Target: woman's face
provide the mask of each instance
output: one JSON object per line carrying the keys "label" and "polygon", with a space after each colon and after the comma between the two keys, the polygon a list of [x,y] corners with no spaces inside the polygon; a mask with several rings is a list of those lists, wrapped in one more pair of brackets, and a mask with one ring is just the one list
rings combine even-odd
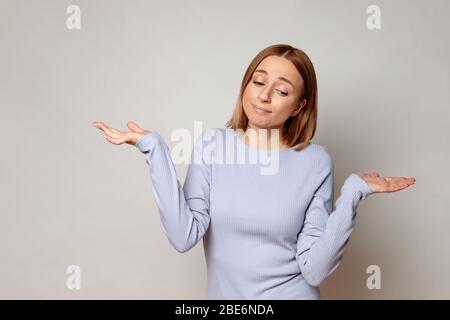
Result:
{"label": "woman's face", "polygon": [[[299,101],[300,96],[303,86],[303,80],[296,68],[290,61],[285,58],[277,56],[268,56],[261,61],[252,76],[244,91],[242,101],[244,111],[248,118],[250,128],[258,129],[263,128],[281,128],[286,120],[291,116],[295,116],[306,103],[306,100]],[[267,110],[267,111],[258,110],[258,107]]]}

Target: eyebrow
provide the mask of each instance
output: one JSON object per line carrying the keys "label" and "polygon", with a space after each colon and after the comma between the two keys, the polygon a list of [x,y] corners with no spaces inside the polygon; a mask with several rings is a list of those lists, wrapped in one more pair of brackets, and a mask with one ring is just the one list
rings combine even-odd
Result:
{"label": "eyebrow", "polygon": [[[278,79],[282,80],[289,83],[293,88],[295,88],[294,84],[291,81],[284,77],[278,77]],[[265,70],[261,69],[258,69],[253,72],[258,72],[266,74],[267,74],[269,73]]]}

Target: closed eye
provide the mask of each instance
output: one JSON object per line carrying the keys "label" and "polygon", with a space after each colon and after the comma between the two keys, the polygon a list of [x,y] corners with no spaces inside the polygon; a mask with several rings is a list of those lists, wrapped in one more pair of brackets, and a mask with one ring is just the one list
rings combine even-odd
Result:
{"label": "closed eye", "polygon": [[[253,81],[254,84],[258,86],[264,85],[265,84],[257,81]],[[287,96],[288,95],[287,93],[280,90],[276,90],[283,96]]]}

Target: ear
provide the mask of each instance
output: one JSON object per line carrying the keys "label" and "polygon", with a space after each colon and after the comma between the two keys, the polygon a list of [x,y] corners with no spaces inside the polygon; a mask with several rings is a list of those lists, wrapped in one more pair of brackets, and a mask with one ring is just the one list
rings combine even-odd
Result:
{"label": "ear", "polygon": [[304,99],[302,101],[298,103],[297,107],[296,107],[291,115],[291,117],[293,117],[297,115],[305,105],[306,105],[307,101],[308,100]]}

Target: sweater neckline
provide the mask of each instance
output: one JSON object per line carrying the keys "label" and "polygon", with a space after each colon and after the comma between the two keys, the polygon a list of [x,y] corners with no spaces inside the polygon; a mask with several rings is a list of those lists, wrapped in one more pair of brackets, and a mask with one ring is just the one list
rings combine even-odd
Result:
{"label": "sweater neckline", "polygon": [[261,148],[257,148],[243,141],[237,134],[233,128],[225,128],[225,130],[230,130],[238,142],[239,143],[243,145],[248,149],[250,149],[254,151],[258,151],[275,152],[285,153],[290,151],[294,151],[294,150],[299,144],[296,145],[292,147],[280,149],[281,148],[275,149],[269,149]]}

